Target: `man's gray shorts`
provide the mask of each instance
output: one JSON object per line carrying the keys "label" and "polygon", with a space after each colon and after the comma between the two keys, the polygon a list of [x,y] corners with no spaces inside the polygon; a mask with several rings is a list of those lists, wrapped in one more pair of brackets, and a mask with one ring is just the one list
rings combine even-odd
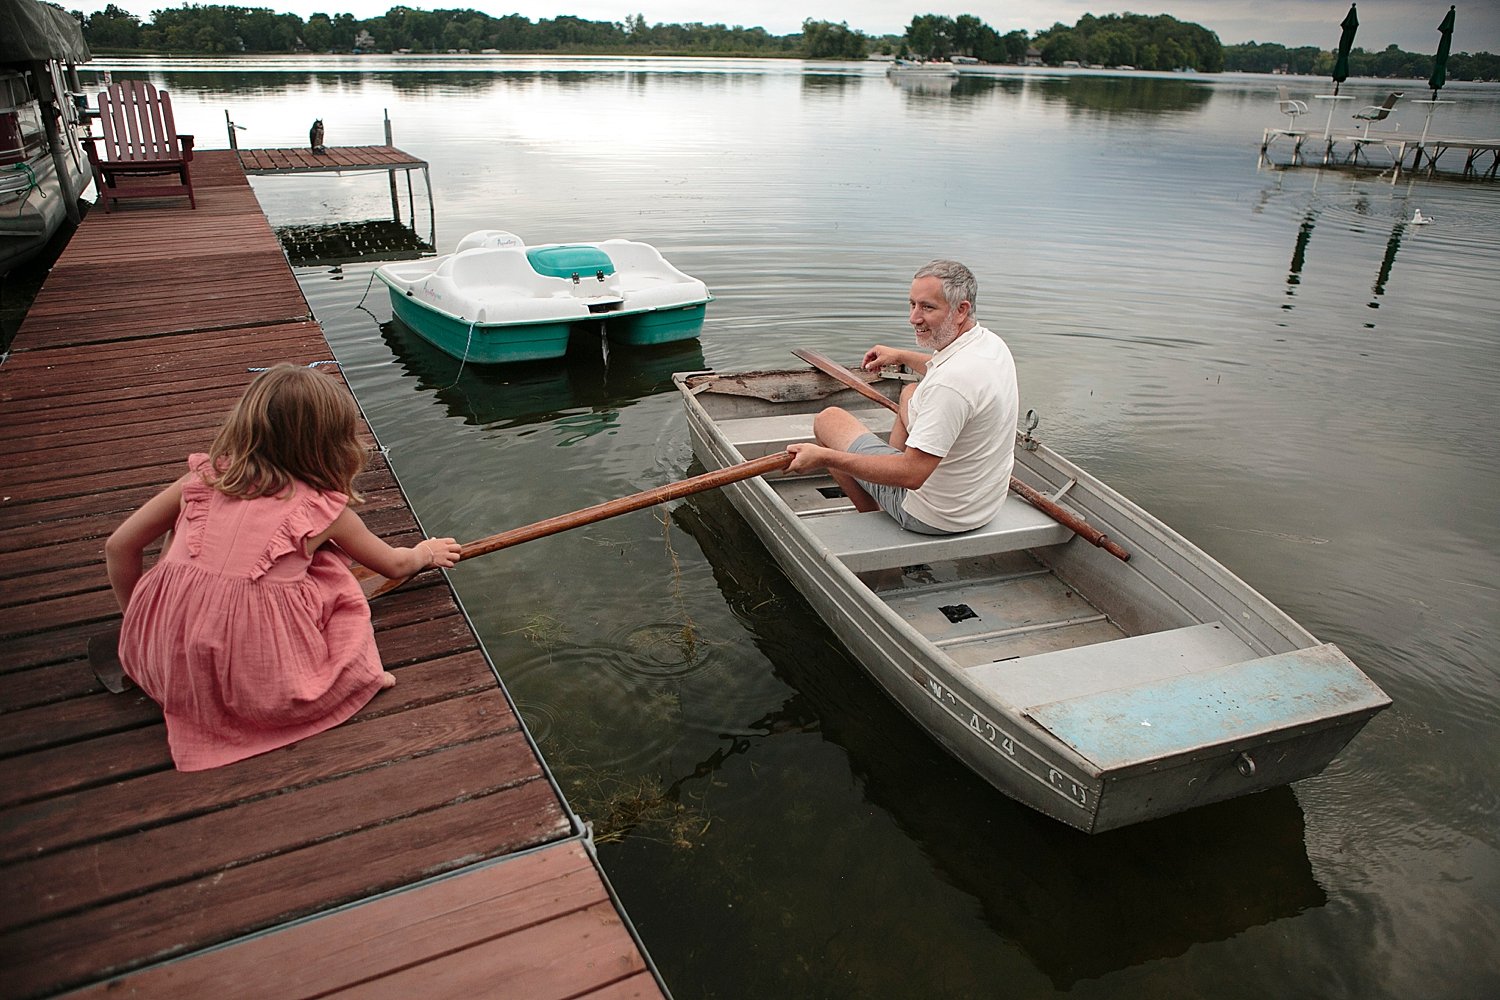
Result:
{"label": "man's gray shorts", "polygon": [[[894,519],[903,530],[932,535],[946,535],[952,532],[930,526],[904,510],[902,504],[907,492],[907,488],[867,482],[856,477],[856,481],[875,501],[881,509]],[[854,440],[848,447],[848,452],[865,455],[898,455],[902,452],[879,439],[875,434],[867,432]]]}

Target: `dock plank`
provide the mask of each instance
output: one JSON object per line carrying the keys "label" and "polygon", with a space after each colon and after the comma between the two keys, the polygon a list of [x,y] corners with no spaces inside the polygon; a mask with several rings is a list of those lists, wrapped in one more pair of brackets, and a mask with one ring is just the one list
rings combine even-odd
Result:
{"label": "dock plank", "polygon": [[[28,963],[13,970],[5,987],[25,997],[79,985],[140,963],[170,957],[290,920],[314,910],[339,905],[561,835],[567,827],[560,815],[549,817],[544,806],[553,793],[544,782],[531,780],[510,791],[473,798],[416,817],[400,818],[286,855],[262,859],[127,900],[94,906],[65,920],[48,921],[0,934],[0,953],[47,956],[47,961]],[[360,858],[380,858],[379,865],[357,863]]]}
{"label": "dock plank", "polygon": [[[102,984],[78,995],[121,997],[219,995],[257,995],[264,986],[259,969],[303,968],[295,983],[297,995],[396,995],[435,998],[493,995],[501,982],[507,995],[538,999],[571,997],[611,998],[664,996],[651,975],[624,951],[626,932],[612,912],[587,854],[577,844],[563,844],[398,893],[372,904],[321,917],[306,924],[297,935],[277,933]],[[599,943],[586,957],[563,945],[562,975],[543,979],[533,973],[556,958],[545,953],[546,940],[535,929],[580,915],[573,928]],[[535,894],[548,900],[542,910],[526,901]],[[309,967],[309,955],[320,959]]]}

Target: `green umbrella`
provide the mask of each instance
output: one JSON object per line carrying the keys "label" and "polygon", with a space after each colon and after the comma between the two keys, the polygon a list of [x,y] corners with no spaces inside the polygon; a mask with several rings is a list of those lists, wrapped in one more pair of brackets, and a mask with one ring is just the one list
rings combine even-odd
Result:
{"label": "green umbrella", "polygon": [[1342,32],[1332,75],[1335,85],[1333,94],[1337,95],[1341,84],[1349,76],[1349,56],[1358,26],[1358,22],[1355,4],[1351,4],[1350,10],[1341,24]]}
{"label": "green umbrella", "polygon": [[1448,13],[1438,27],[1441,36],[1434,62],[1434,69],[1429,81],[1429,85],[1433,92],[1433,100],[1437,100],[1437,93],[1446,83],[1446,65],[1449,57],[1452,35],[1454,29],[1456,13],[1456,7],[1451,5]]}

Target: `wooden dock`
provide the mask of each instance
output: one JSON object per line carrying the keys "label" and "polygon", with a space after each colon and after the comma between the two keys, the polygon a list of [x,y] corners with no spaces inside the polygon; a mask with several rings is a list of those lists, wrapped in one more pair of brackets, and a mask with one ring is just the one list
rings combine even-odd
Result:
{"label": "wooden dock", "polygon": [[307,148],[269,148],[237,150],[242,168],[247,175],[270,175],[296,173],[427,170],[428,163],[390,145],[381,146],[329,147],[320,153]]}
{"label": "wooden dock", "polygon": [[[609,888],[581,821],[570,812],[444,578],[430,573],[375,603],[374,624],[383,659],[399,680],[348,722],[298,744],[217,770],[182,774],[171,767],[159,709],[136,690],[107,694],[89,667],[86,643],[119,619],[103,568],[102,542],[128,513],[181,473],[186,453],[203,448],[256,366],[332,358],[233,153],[207,150],[193,162],[198,209],[179,201],[142,202],[111,214],[90,212],[51,274],[0,369],[0,717],[0,997],[33,998],[79,989],[89,995],[270,997],[317,996],[352,988],[386,996],[663,997],[666,992]],[[374,530],[400,545],[420,531],[391,470],[378,453],[358,484],[371,501],[361,513]]]}
{"label": "wooden dock", "polygon": [[229,147],[238,157],[241,168],[247,176],[328,173],[336,174],[381,171],[387,172],[393,221],[400,222],[401,214],[396,174],[402,171],[407,177],[408,225],[414,232],[416,224],[415,198],[411,178],[412,171],[421,170],[427,195],[429,228],[428,245],[435,244],[435,209],[428,163],[393,145],[392,127],[388,114],[384,119],[385,144],[373,146],[355,146],[239,149],[237,127],[225,111]]}

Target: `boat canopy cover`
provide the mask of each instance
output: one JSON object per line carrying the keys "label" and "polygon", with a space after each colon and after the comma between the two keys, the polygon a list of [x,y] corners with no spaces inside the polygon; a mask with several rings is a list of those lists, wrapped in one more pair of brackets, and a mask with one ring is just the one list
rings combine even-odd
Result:
{"label": "boat canopy cover", "polygon": [[41,62],[56,60],[71,63],[81,63],[91,60],[91,54],[84,40],[80,22],[61,8],[38,0],[0,0],[0,63]]}
{"label": "boat canopy cover", "polygon": [[616,271],[613,262],[607,252],[596,246],[583,244],[579,245],[560,245],[527,249],[527,257],[533,269],[539,274],[550,277],[569,278],[577,275],[612,274]]}

